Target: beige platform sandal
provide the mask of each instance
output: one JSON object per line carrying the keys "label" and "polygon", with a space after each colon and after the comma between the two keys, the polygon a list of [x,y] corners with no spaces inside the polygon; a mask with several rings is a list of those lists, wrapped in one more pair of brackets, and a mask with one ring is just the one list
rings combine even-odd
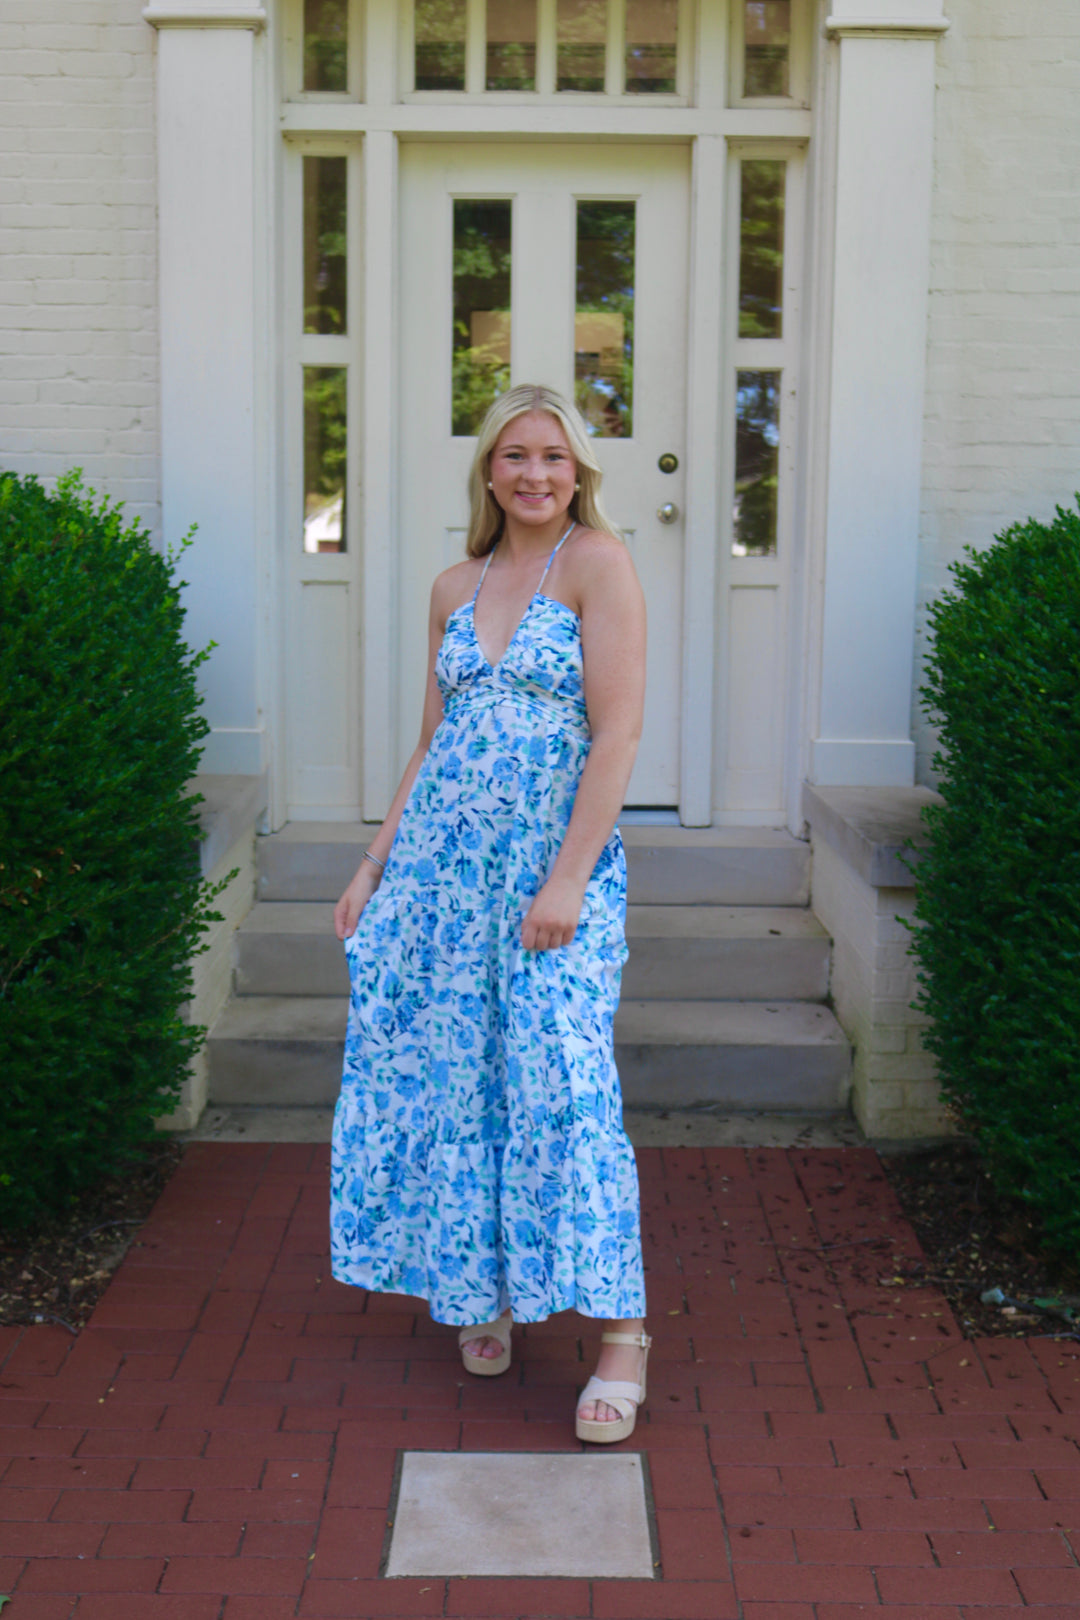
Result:
{"label": "beige platform sandal", "polygon": [[[494,1376],[505,1372],[511,1365],[511,1340],[512,1314],[508,1311],[492,1323],[464,1327],[459,1331],[458,1342],[465,1370],[478,1376]],[[472,1354],[465,1348],[466,1343],[487,1337],[494,1338],[502,1345],[502,1352],[499,1356],[489,1357]]]}
{"label": "beige platform sandal", "polygon": [[[579,1400],[575,1426],[578,1439],[594,1443],[614,1443],[628,1438],[634,1431],[637,1413],[646,1396],[646,1378],[648,1354],[653,1339],[645,1333],[606,1332],[601,1334],[601,1342],[637,1345],[643,1350],[640,1384],[617,1380],[602,1380],[594,1376],[590,1378]],[[621,1413],[619,1419],[607,1421],[581,1418],[580,1413],[581,1406],[592,1401],[603,1401]]]}

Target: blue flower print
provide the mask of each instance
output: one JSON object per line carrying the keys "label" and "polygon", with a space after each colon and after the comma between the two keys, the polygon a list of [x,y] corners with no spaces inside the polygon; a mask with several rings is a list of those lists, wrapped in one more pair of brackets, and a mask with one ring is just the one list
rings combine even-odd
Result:
{"label": "blue flower print", "polygon": [[577,933],[570,945],[548,952],[525,952],[519,939],[525,912],[550,872],[568,824],[589,744],[579,620],[565,605],[537,594],[499,668],[490,669],[476,643],[470,603],[451,614],[435,667],[445,711],[403,811],[381,885],[345,946],[352,988],[343,1081],[334,1121],[331,1222],[333,1276],[359,1287],[426,1297],[435,1320],[462,1325],[491,1321],[509,1306],[520,1322],[535,1322],[568,1308],[604,1319],[640,1317],[645,1309],[635,1163],[624,1129],[611,1034],[625,952],[625,860],[618,832],[609,839],[589,880]]}

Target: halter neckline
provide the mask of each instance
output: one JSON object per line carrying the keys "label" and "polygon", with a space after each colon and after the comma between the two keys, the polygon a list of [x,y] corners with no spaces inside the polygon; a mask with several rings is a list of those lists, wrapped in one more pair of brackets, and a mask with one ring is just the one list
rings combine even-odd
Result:
{"label": "halter neckline", "polygon": [[[556,556],[577,525],[577,520],[573,520],[550,554],[548,558],[537,586],[529,605],[540,592],[552,564]],[[472,602],[474,606],[483,583],[500,541],[496,541],[486,559],[478,582],[473,594]]]}
{"label": "halter neckline", "polygon": [[535,603],[541,594],[542,588],[555,557],[577,526],[577,521],[573,520],[550,554],[539,581],[497,663],[491,663],[479,642],[475,625],[475,607],[478,596],[499,541],[489,552],[470,604],[470,617],[473,641],[492,674],[499,668],[518,636]]}

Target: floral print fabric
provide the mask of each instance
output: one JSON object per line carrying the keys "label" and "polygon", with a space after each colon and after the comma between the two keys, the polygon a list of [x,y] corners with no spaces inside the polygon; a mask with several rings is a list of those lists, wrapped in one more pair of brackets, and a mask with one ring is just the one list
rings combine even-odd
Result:
{"label": "floral print fabric", "polygon": [[589,746],[579,620],[570,608],[537,593],[497,667],[488,665],[475,638],[472,602],[450,615],[436,668],[445,710],[403,813],[382,880],[345,945],[352,987],[343,1081],[334,1121],[331,1226],[333,1276],[348,1284],[427,1298],[434,1319],[463,1326],[492,1321],[509,1306],[516,1321],[533,1322],[568,1308],[605,1320],[645,1314],[636,1166],[625,1132],[613,1048],[613,1020],[625,954],[625,861],[619,832],[613,832],[590,878],[575,939],[564,948],[528,953],[519,941],[522,920],[560,850]]}

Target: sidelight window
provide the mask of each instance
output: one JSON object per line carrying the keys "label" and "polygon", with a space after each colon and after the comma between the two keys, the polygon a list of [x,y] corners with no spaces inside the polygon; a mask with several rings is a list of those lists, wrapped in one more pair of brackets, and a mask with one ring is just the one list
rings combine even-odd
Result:
{"label": "sidelight window", "polygon": [[733,191],[738,249],[737,286],[733,291],[734,318],[732,337],[731,406],[733,475],[731,516],[733,556],[747,558],[775,557],[780,553],[787,497],[784,480],[785,448],[789,462],[793,428],[789,419],[796,353],[793,310],[788,308],[788,239],[792,226],[791,178],[793,167],[791,157],[767,155],[761,148],[733,157]]}

